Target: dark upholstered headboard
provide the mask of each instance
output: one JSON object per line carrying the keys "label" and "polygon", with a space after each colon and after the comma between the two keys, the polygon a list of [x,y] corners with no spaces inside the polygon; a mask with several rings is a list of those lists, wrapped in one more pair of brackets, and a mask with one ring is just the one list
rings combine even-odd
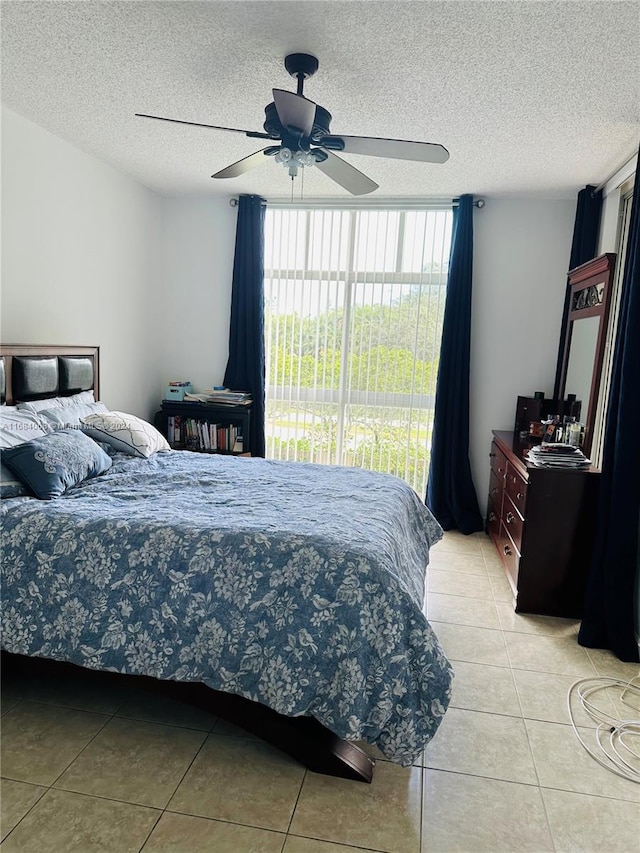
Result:
{"label": "dark upholstered headboard", "polygon": [[93,389],[95,398],[99,400],[99,347],[46,345],[0,344],[0,394],[2,403],[13,404],[20,402],[58,396],[66,396],[80,392]]}

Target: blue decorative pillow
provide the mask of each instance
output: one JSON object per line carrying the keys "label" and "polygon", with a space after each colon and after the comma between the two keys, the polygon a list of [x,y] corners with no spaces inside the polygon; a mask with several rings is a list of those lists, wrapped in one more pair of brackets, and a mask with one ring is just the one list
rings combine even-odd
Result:
{"label": "blue decorative pillow", "polygon": [[77,429],[67,429],[54,432],[2,451],[2,460],[31,490],[39,499],[50,500],[60,496],[67,490],[87,479],[94,477],[108,470],[112,464],[112,460],[93,440]]}

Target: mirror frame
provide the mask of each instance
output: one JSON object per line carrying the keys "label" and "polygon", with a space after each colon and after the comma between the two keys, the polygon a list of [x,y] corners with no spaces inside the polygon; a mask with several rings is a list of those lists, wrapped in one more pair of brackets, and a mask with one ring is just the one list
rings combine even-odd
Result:
{"label": "mirror frame", "polygon": [[569,361],[573,324],[589,317],[599,317],[595,356],[592,371],[589,399],[586,411],[582,408],[581,419],[585,426],[583,451],[586,455],[590,454],[597,407],[602,367],[607,335],[610,301],[610,295],[616,256],[611,253],[605,253],[569,271],[568,275],[570,292],[569,311],[566,332],[561,345],[563,355],[559,391],[560,398],[564,400],[569,389],[565,388]]}

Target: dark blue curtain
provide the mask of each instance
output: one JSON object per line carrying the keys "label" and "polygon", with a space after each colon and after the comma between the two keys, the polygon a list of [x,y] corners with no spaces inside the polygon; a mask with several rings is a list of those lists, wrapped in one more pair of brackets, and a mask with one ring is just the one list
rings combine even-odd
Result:
{"label": "dark blue curtain", "polygon": [[471,308],[473,256],[473,195],[463,195],[454,211],[452,241],[437,385],[426,503],[444,529],[457,529],[466,534],[482,530],[483,526],[472,478],[469,457],[469,387]]}
{"label": "dark blue curtain", "polygon": [[640,452],[638,438],[640,417],[640,155],[636,173],[613,366],[612,380],[606,421],[596,541],[585,600],[585,613],[579,633],[579,642],[582,646],[611,649],[622,661],[639,661],[639,656],[634,629],[634,610],[637,602],[638,546],[638,531],[640,507]]}
{"label": "dark blue curtain", "polygon": [[[596,257],[597,244],[603,199],[602,190],[597,190],[593,185],[588,185],[578,193],[569,266],[570,270]],[[553,398],[558,400],[560,396],[560,385],[563,362],[564,350],[563,343],[566,336],[570,306],[570,286],[567,278],[564,307],[562,321]]]}
{"label": "dark blue curtain", "polygon": [[224,385],[234,390],[242,390],[251,392],[253,399],[249,445],[246,449],[251,451],[252,456],[265,457],[265,362],[264,329],[264,226],[265,201],[258,196],[243,194],[239,197],[233,274],[229,347],[229,357],[224,377]]}

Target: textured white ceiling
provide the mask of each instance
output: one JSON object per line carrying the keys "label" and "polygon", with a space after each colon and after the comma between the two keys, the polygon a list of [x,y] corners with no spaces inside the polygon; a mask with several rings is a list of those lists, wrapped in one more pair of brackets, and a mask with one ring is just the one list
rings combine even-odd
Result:
{"label": "textured white ceiling", "polygon": [[[290,194],[290,183],[283,168],[270,160],[241,179],[212,180],[210,174],[264,146],[261,141],[230,133],[155,122],[134,117],[139,112],[260,131],[273,87],[296,90],[282,63],[289,52],[311,52],[319,58],[320,71],[304,85],[306,95],[333,113],[333,133],[395,137],[442,143],[451,153],[445,165],[418,164],[353,155],[343,157],[379,183],[378,197],[448,196],[457,194],[572,196],[587,183],[599,183],[637,150],[640,133],[640,2],[570,1],[566,2],[514,0],[510,2],[305,0],[137,2],[2,2],[2,103],[86,152],[106,161],[163,194],[259,193],[273,198]],[[304,195],[343,197],[349,194],[313,168],[305,176]]]}

